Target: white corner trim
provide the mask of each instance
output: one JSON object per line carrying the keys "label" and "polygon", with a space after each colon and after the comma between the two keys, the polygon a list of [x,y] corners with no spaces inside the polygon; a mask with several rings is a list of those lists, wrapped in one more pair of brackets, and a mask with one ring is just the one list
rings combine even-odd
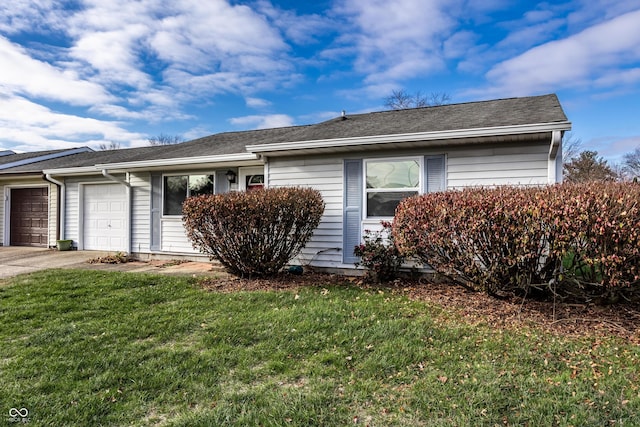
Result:
{"label": "white corner trim", "polygon": [[268,144],[249,145],[245,148],[252,153],[259,153],[307,149],[356,146],[361,145],[371,145],[401,142],[426,141],[495,136],[560,131],[571,129],[571,122],[561,122],[519,125],[469,129],[432,132],[426,132],[386,135],[377,135],[364,137],[342,138],[302,141],[298,141]]}

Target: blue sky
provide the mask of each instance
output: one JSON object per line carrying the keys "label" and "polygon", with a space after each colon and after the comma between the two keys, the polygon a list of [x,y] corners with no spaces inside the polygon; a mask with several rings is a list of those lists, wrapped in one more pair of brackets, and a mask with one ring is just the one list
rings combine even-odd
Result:
{"label": "blue sky", "polygon": [[584,149],[594,149],[613,163],[640,145],[640,0],[519,1],[499,0],[346,0],[342,1],[116,0],[13,0],[0,3],[0,150],[33,151],[117,142],[123,147],[147,145],[147,138],[163,134],[191,139],[219,132],[314,123],[338,116],[341,110],[357,113],[384,109],[384,99],[394,90],[447,93],[454,102],[557,93]]}

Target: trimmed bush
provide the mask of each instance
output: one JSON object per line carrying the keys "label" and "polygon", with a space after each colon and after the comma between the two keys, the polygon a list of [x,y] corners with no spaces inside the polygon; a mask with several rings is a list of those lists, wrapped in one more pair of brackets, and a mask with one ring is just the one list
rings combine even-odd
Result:
{"label": "trimmed bush", "polygon": [[183,205],[183,221],[189,238],[196,249],[218,261],[231,273],[240,276],[259,277],[275,275],[305,246],[319,223],[324,210],[324,203],[319,191],[306,188],[279,187],[245,192],[233,192],[215,195],[204,195],[187,199]]}
{"label": "trimmed bush", "polygon": [[471,189],[418,196],[403,201],[397,209],[393,232],[399,250],[406,256],[415,256],[452,281],[495,295],[505,293],[527,294],[534,291],[549,295],[555,293],[584,300],[619,294],[640,285],[640,186],[629,183],[585,183],[532,188],[503,187],[494,189]]}
{"label": "trimmed bush", "polygon": [[574,186],[568,185],[559,187],[548,219],[559,231],[553,247],[553,254],[562,260],[564,268],[562,278],[567,292],[581,294],[585,293],[606,298],[607,301],[615,301],[621,293],[640,286],[640,186],[636,183],[591,183]]}
{"label": "trimmed bush", "polygon": [[384,230],[374,232],[366,229],[363,239],[364,242],[354,248],[354,254],[362,259],[356,263],[356,267],[361,265],[367,269],[365,276],[365,280],[376,282],[388,282],[398,278],[401,266],[404,263],[405,257],[401,255],[394,242],[392,231],[392,224],[387,221],[380,221]]}

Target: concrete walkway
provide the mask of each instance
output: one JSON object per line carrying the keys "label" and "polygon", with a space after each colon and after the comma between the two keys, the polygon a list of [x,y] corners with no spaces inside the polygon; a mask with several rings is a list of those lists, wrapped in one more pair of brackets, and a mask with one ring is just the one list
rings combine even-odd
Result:
{"label": "concrete walkway", "polygon": [[135,261],[119,264],[88,263],[89,260],[107,256],[111,253],[96,251],[60,251],[52,249],[27,247],[0,247],[0,279],[7,278],[21,274],[54,268],[88,269],[110,271],[143,272],[166,274],[201,275],[223,275],[219,268],[213,268],[213,263],[188,261],[178,262],[174,260],[152,261]]}

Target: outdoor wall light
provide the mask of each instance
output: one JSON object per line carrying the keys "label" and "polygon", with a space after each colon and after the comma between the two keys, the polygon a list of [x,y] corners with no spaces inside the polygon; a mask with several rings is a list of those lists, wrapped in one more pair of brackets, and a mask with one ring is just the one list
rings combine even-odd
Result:
{"label": "outdoor wall light", "polygon": [[235,183],[236,181],[236,173],[232,170],[228,170],[225,175],[226,175],[226,177],[230,184],[231,183]]}

